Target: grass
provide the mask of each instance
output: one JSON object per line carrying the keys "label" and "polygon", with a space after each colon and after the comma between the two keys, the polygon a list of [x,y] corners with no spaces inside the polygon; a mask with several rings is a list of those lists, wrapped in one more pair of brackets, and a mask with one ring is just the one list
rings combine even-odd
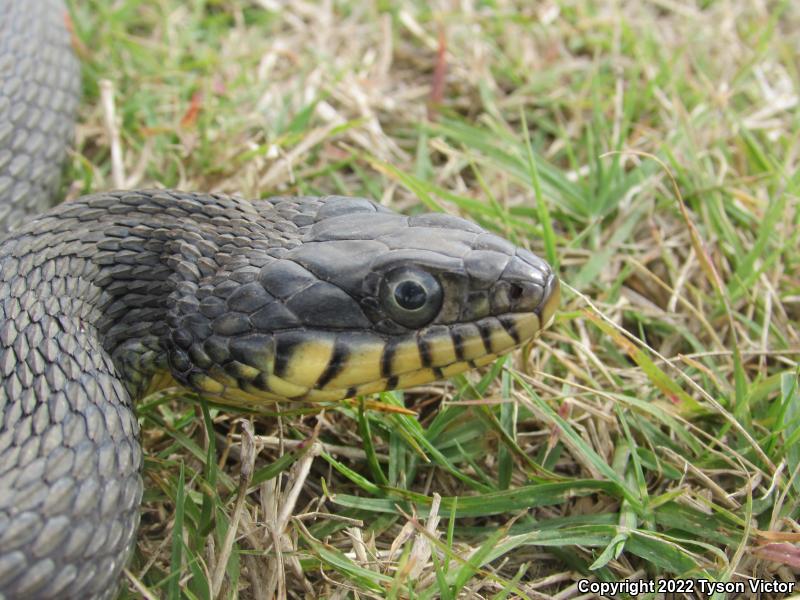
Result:
{"label": "grass", "polygon": [[[72,20],[84,69],[84,105],[66,185],[68,197],[112,187],[159,186],[237,193],[254,198],[278,194],[365,194],[402,211],[440,210],[465,216],[546,257],[557,266],[567,290],[556,324],[529,349],[450,382],[328,406],[268,406],[257,416],[211,406],[184,392],[150,397],[139,406],[144,445],[146,489],[139,543],[120,597],[533,598],[592,597],[579,591],[578,580],[698,578],[728,583],[756,578],[795,581],[800,570],[800,331],[800,76],[796,60],[800,13],[794,2],[573,0],[534,3],[506,0],[428,3],[130,0],[71,2]],[[119,129],[116,142],[106,118],[113,107]]]}

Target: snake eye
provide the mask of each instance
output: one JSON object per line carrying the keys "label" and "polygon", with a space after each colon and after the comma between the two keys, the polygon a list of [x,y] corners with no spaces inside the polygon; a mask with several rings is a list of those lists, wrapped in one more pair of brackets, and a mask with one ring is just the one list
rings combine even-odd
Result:
{"label": "snake eye", "polygon": [[396,303],[402,308],[411,311],[421,308],[424,304],[427,298],[427,293],[424,287],[414,280],[404,280],[395,287],[394,296]]}
{"label": "snake eye", "polygon": [[381,305],[391,319],[402,326],[410,328],[417,328],[426,325],[436,317],[442,305],[442,289],[435,277],[425,271],[405,267],[401,267],[389,272],[384,278],[380,287],[380,297]]}

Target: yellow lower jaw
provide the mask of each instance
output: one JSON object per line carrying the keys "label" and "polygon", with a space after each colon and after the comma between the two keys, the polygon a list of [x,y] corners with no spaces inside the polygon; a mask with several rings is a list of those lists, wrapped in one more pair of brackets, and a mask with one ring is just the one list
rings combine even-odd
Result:
{"label": "yellow lower jaw", "polygon": [[[514,326],[516,337],[520,340],[520,344],[526,343],[536,337],[541,329],[541,322],[538,316],[533,313],[525,313],[523,314],[516,314],[509,317]],[[511,347],[496,351],[497,354],[505,352],[511,349]]]}
{"label": "yellow lower jaw", "polygon": [[219,397],[221,402],[249,403],[280,400],[311,401],[336,401],[347,397],[421,385],[493,362],[497,357],[532,339],[552,321],[560,300],[560,287],[557,281],[538,317],[534,312],[506,315],[508,330],[495,320],[483,324],[480,330],[477,325],[459,326],[460,342],[458,349],[449,330],[443,327],[423,331],[416,337],[410,337],[390,348],[382,337],[365,334],[349,351],[342,367],[320,387],[316,387],[320,377],[329,369],[334,358],[334,335],[319,339],[309,336],[309,340],[297,345],[279,378],[272,371],[272,363],[259,368],[261,383],[256,387],[255,367],[240,369],[235,378],[218,368],[206,375],[200,375],[190,383],[198,390]]}

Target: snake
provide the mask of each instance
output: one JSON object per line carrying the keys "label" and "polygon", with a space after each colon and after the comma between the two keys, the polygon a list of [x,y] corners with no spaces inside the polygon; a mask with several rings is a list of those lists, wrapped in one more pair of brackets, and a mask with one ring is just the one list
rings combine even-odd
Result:
{"label": "snake", "polygon": [[23,598],[108,598],[117,593],[121,573],[135,545],[142,491],[142,451],[134,402],[162,388],[177,385],[223,403],[334,402],[361,395],[417,386],[484,365],[534,338],[553,319],[559,300],[559,279],[540,257],[467,220],[443,213],[403,215],[363,197],[281,196],[251,200],[223,194],[152,189],[95,193],[48,208],[71,136],[79,89],[79,67],[73,54],[60,0],[0,0],[0,208],[5,235],[0,242],[0,600]]}

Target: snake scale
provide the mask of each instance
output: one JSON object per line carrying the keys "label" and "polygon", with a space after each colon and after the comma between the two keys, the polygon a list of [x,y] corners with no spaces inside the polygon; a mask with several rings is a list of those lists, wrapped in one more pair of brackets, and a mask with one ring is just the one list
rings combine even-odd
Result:
{"label": "snake scale", "polygon": [[442,214],[403,216],[361,197],[277,197],[253,202],[224,195],[158,190],[119,191],[82,197],[23,220],[31,210],[41,211],[54,189],[71,130],[77,95],[78,66],[70,50],[61,0],[0,0],[0,210],[9,233],[0,244],[0,600],[23,598],[102,598],[114,596],[119,576],[134,545],[142,490],[140,445],[133,401],[163,386],[178,384],[218,399],[240,402],[333,400],[425,383],[485,364],[534,337],[551,318],[558,302],[559,282],[545,261],[466,220]]}

